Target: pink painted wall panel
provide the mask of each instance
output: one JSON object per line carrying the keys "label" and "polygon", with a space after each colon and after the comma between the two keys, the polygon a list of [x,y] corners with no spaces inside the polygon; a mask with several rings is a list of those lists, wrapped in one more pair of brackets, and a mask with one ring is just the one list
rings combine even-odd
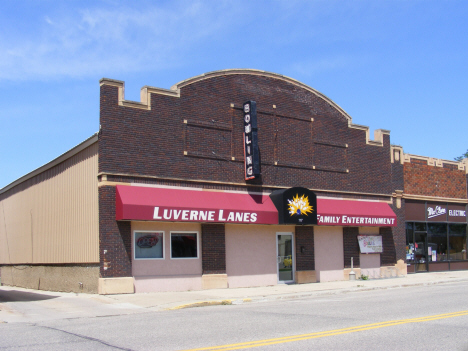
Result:
{"label": "pink painted wall panel", "polygon": [[226,266],[228,278],[228,283],[230,288],[237,287],[260,286],[276,285],[278,281],[277,273],[276,252],[276,232],[287,232],[294,233],[294,226],[230,225],[226,225]]}
{"label": "pink painted wall panel", "polygon": [[343,236],[342,227],[314,227],[314,236],[315,264],[316,274],[318,282],[335,281],[344,280],[344,275],[343,271],[344,267],[343,240]]}

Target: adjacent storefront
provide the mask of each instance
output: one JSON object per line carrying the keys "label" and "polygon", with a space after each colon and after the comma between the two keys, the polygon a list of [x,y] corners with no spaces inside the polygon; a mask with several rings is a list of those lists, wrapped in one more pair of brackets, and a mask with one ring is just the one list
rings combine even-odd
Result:
{"label": "adjacent storefront", "polygon": [[408,272],[425,272],[451,270],[468,269],[467,251],[467,216],[465,204],[407,200],[406,205],[406,258],[408,265]]}

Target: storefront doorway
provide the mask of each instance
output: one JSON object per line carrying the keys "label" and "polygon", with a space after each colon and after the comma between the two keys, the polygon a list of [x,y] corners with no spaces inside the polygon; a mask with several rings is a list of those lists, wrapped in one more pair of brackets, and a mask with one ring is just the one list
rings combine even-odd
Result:
{"label": "storefront doorway", "polygon": [[415,246],[414,250],[415,252],[414,256],[415,262],[415,272],[428,272],[428,247],[427,232],[420,232],[414,231],[414,238]]}
{"label": "storefront doorway", "polygon": [[278,278],[278,282],[283,283],[290,283],[294,282],[294,264],[293,233],[277,233],[277,258]]}

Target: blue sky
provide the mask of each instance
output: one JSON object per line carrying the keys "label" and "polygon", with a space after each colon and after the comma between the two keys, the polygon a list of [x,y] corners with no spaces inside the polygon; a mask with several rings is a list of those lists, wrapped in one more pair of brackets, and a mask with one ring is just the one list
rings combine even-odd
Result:
{"label": "blue sky", "polygon": [[48,162],[98,131],[99,121],[99,79],[104,77],[126,81],[126,99],[139,101],[139,89],[146,85],[167,88],[180,81],[210,71],[231,68],[251,68],[274,72],[294,78],[323,93],[343,108],[352,118],[354,123],[368,126],[373,129],[391,129],[391,142],[402,146],[407,153],[451,160],[468,150],[466,139],[468,123],[468,1],[425,0],[387,1],[382,0],[316,1],[219,1],[63,1],[1,0],[0,5],[0,188]]}

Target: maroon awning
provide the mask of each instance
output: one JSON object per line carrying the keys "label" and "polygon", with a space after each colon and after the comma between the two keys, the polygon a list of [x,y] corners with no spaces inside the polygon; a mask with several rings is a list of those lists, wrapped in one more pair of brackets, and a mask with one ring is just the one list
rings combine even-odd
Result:
{"label": "maroon awning", "polygon": [[116,220],[130,220],[186,222],[209,222],[263,224],[278,224],[278,212],[268,195],[252,194],[245,194],[199,190],[187,190],[133,186],[125,186],[117,185],[116,190]]}
{"label": "maroon awning", "polygon": [[[256,224],[278,224],[278,212],[269,195],[221,192],[201,190],[190,190],[117,185],[116,190],[116,220],[123,220],[190,222],[233,223]],[[317,198],[317,217],[319,226],[361,226],[392,227],[397,225],[396,215],[387,203],[379,202]]]}
{"label": "maroon awning", "polygon": [[392,227],[397,225],[397,218],[395,214],[388,204],[382,202],[360,201],[333,199],[325,199],[317,198],[317,207],[318,225],[325,226],[358,226]]}

